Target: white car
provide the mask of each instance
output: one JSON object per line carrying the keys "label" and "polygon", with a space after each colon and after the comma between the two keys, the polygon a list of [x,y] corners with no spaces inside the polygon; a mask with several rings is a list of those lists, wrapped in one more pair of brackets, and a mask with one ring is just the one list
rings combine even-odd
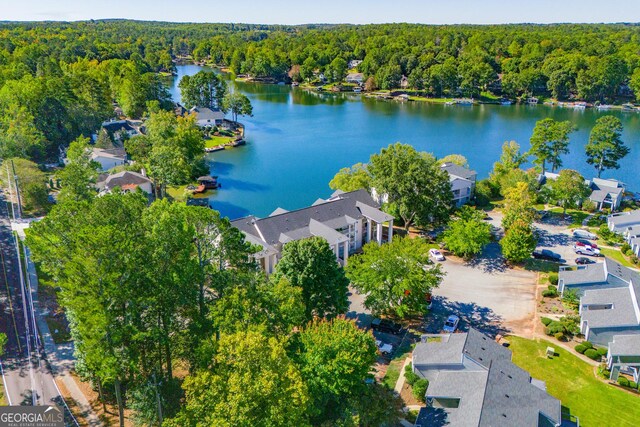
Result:
{"label": "white car", "polygon": [[573,231],[573,236],[577,238],[592,240],[597,240],[598,236],[586,230],[581,229],[577,229]]}
{"label": "white car", "polygon": [[575,253],[583,255],[596,256],[600,256],[600,250],[592,247],[590,246],[582,246],[574,245],[573,249]]}
{"label": "white car", "polygon": [[393,351],[393,347],[391,344],[385,343],[384,343],[380,340],[375,340],[377,348],[378,346],[378,351],[383,354],[389,354]]}
{"label": "white car", "polygon": [[437,249],[434,248],[429,250],[429,255],[437,261],[444,261],[445,259],[444,255]]}
{"label": "white car", "polygon": [[447,319],[443,328],[443,331],[449,333],[453,333],[457,329],[459,322],[459,317],[455,315],[450,315]]}

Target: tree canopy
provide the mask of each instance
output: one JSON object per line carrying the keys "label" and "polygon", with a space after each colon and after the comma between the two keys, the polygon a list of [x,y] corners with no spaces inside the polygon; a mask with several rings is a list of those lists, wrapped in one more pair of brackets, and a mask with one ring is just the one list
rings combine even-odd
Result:
{"label": "tree canopy", "polygon": [[619,169],[620,166],[618,161],[627,155],[631,150],[625,145],[621,138],[623,128],[620,120],[614,116],[603,116],[597,120],[590,134],[589,142],[586,146],[587,162],[595,167],[599,178],[603,170],[608,169]]}

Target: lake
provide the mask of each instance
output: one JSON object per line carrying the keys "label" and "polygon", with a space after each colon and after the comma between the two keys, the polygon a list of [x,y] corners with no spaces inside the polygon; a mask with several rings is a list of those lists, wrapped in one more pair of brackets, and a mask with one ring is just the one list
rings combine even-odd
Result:
{"label": "lake", "polygon": [[[430,152],[439,157],[454,153],[463,154],[480,179],[486,178],[500,154],[502,143],[515,139],[525,151],[530,148],[529,139],[536,121],[548,117],[558,120],[570,120],[577,128],[570,138],[570,154],[563,157],[564,167],[577,170],[587,178],[595,176],[595,169],[586,163],[584,149],[591,129],[597,118],[605,114],[612,114],[621,118],[624,128],[623,139],[632,152],[621,161],[621,169],[603,172],[602,178],[616,178],[626,183],[631,191],[640,191],[640,113],[600,112],[594,109],[578,110],[557,107],[520,105],[505,106],[497,105],[453,106],[415,102],[404,103],[371,99],[355,94],[316,93],[288,86],[233,82],[234,87],[249,97],[252,103],[254,116],[238,118],[246,127],[247,145],[207,155],[211,163],[211,173],[218,176],[222,186],[211,198],[211,206],[232,219],[251,214],[261,217],[267,216],[278,207],[291,210],[310,205],[318,198],[326,198],[333,192],[327,185],[338,170],[358,162],[367,162],[370,155],[397,141],[413,145],[417,150]],[[179,101],[178,81],[184,74],[192,75],[204,67],[182,64],[170,90],[174,100]]]}

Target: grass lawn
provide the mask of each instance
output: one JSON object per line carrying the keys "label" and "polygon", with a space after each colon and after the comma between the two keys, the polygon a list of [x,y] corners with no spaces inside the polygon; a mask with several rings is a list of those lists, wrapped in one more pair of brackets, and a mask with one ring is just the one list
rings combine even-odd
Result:
{"label": "grass lawn", "polygon": [[[572,221],[570,227],[574,228],[577,227],[582,227],[582,223],[585,218],[590,215],[590,213],[578,210],[571,209],[567,209],[566,214],[572,216]],[[551,213],[562,215],[563,209],[559,207],[555,207],[548,210],[550,211]]]}
{"label": "grass lawn", "polygon": [[546,273],[555,272],[559,272],[559,264],[553,262],[532,258],[528,258],[524,263],[524,269],[530,271],[534,271]]}
{"label": "grass lawn", "polygon": [[[561,400],[564,414],[570,414],[579,418],[581,426],[587,427],[594,426],[637,426],[640,418],[640,401],[638,397],[607,384],[596,378],[593,367],[567,351],[545,340],[531,340],[513,336],[507,338],[511,344],[510,348],[513,353],[513,362],[530,373],[532,377],[545,381],[549,394]],[[549,359],[544,355],[548,346],[554,347],[558,356]]]}
{"label": "grass lawn", "polygon": [[400,371],[408,354],[412,351],[413,345],[408,345],[406,344],[398,348],[391,361],[389,365],[384,378],[383,377],[382,383],[393,390],[400,375]]}
{"label": "grass lawn", "polygon": [[205,142],[205,148],[212,148],[212,147],[228,143],[233,141],[235,137],[227,136],[211,136],[210,139],[206,139]]}
{"label": "grass lawn", "polygon": [[625,266],[633,268],[638,268],[638,266],[629,261],[627,257],[623,255],[620,250],[608,248],[600,247],[600,251],[602,255],[606,256]]}

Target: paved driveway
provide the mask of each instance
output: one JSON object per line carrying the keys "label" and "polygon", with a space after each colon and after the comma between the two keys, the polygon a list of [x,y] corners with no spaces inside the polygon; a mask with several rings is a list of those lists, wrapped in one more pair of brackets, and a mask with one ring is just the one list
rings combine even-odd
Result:
{"label": "paved driveway", "polygon": [[457,314],[461,319],[461,329],[466,330],[470,325],[492,335],[507,330],[515,332],[531,328],[535,309],[536,274],[528,271],[508,269],[501,258],[498,243],[493,243],[488,246],[480,259],[470,263],[457,259],[449,258],[441,264],[447,274],[439,288],[434,291],[434,301],[431,318],[426,328],[431,332],[439,332],[448,314]]}

